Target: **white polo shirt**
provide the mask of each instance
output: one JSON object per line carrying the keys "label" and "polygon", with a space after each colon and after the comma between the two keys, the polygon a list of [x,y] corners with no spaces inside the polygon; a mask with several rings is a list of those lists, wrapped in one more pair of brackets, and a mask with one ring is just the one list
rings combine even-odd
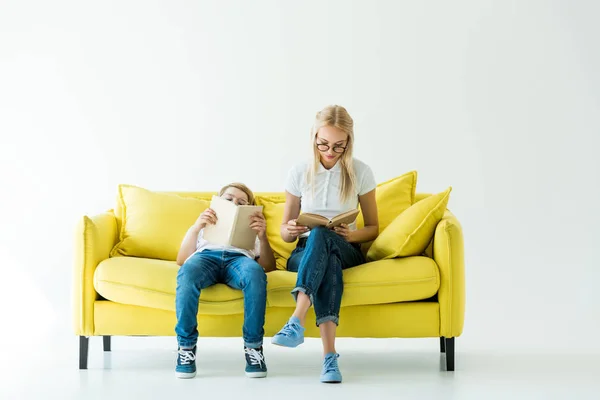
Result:
{"label": "white polo shirt", "polygon": [[[306,178],[310,162],[300,163],[291,168],[285,182],[285,190],[291,194],[301,198],[301,212],[315,213],[325,217],[331,218],[341,213],[356,209],[359,203],[357,198],[375,189],[377,185],[371,168],[366,164],[355,158],[353,162],[356,178],[355,196],[342,204],[339,193],[341,182],[341,169],[339,160],[331,169],[327,170],[320,163],[315,178],[314,198],[312,189]],[[352,230],[356,229],[357,224],[353,223],[348,227]]]}

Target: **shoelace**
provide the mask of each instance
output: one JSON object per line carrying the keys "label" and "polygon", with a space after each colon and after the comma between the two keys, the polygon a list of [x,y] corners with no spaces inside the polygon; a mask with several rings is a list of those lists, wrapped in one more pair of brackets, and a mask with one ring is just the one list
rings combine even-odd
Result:
{"label": "shoelace", "polygon": [[325,360],[324,367],[324,373],[334,372],[335,371],[339,370],[337,359],[339,356],[337,353],[336,355],[331,357],[327,357]]}
{"label": "shoelace", "polygon": [[293,323],[288,322],[281,330],[279,333],[280,334],[284,336],[289,336],[287,337],[295,336],[298,330],[298,325]]}
{"label": "shoelace", "polygon": [[264,356],[261,352],[256,349],[250,348],[246,348],[245,351],[246,353],[249,357],[251,365],[256,365],[261,366],[264,362]]}
{"label": "shoelace", "polygon": [[180,349],[179,348],[178,352],[180,359],[181,364],[184,365],[190,364],[193,360],[194,362],[196,357],[192,350]]}

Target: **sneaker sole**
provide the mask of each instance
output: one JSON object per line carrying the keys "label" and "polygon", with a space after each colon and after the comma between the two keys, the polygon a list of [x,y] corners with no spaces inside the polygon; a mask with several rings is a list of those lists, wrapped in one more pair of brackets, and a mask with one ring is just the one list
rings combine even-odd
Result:
{"label": "sneaker sole", "polygon": [[196,372],[187,373],[185,372],[176,372],[176,374],[177,378],[182,379],[190,379],[195,377],[196,376]]}
{"label": "sneaker sole", "polygon": [[262,371],[260,372],[245,372],[246,377],[253,378],[265,378],[267,375],[267,371]]}
{"label": "sneaker sole", "polygon": [[278,346],[282,347],[293,348],[297,347],[305,342],[303,340],[300,342],[293,345],[281,343],[276,341],[272,339],[271,343]]}
{"label": "sneaker sole", "polygon": [[336,384],[338,384],[342,382],[340,379],[340,381],[334,380],[321,380],[321,383]]}

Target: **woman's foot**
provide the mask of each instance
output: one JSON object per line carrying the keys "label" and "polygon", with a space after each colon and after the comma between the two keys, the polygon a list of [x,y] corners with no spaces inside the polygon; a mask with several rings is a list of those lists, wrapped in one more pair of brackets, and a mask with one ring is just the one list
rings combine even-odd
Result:
{"label": "woman's foot", "polygon": [[342,377],[337,361],[339,354],[335,353],[328,353],[325,357],[321,374],[320,379],[321,383],[342,383]]}
{"label": "woman's foot", "polygon": [[291,348],[296,347],[304,342],[304,334],[305,328],[301,326],[300,320],[296,317],[292,316],[286,324],[277,334],[272,337],[272,344]]}

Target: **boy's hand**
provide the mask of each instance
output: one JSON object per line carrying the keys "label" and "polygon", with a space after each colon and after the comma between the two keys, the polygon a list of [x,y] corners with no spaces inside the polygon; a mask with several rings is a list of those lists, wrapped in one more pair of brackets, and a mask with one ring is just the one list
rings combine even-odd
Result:
{"label": "boy's hand", "polygon": [[264,240],[266,237],[266,226],[267,228],[266,220],[262,212],[257,212],[250,216],[250,226],[258,235],[259,239]]}
{"label": "boy's hand", "polygon": [[207,208],[198,218],[195,223],[193,227],[195,230],[200,231],[200,230],[205,228],[208,224],[212,224],[213,225],[217,223],[217,217],[215,211],[210,208]]}

